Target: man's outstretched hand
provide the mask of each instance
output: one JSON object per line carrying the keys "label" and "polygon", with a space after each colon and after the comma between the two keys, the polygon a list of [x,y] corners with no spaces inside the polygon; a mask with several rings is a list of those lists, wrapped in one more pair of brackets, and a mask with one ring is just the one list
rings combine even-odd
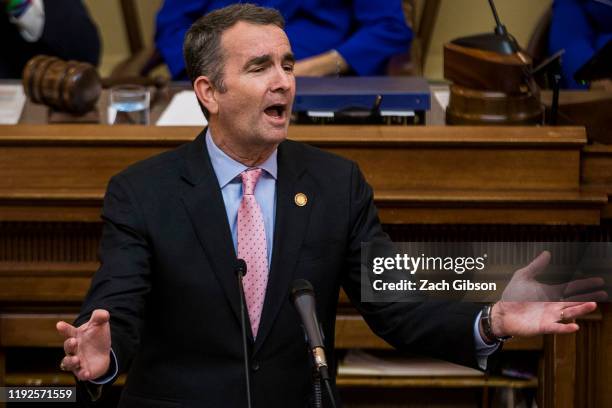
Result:
{"label": "man's outstretched hand", "polygon": [[89,321],[78,327],[75,327],[65,322],[61,321],[56,324],[57,331],[65,338],[64,345],[65,356],[60,364],[60,368],[65,371],[71,371],[79,380],[84,381],[93,380],[102,376],[107,373],[110,365],[111,340],[110,327],[110,315],[108,311],[101,309],[97,309],[92,314]]}
{"label": "man's outstretched hand", "polygon": [[576,332],[580,327],[574,322],[576,318],[594,311],[598,305],[594,302],[510,302],[500,301],[493,305],[491,316],[492,331],[497,337],[509,336],[528,337],[543,334],[559,334]]}
{"label": "man's outstretched hand", "polygon": [[528,337],[543,334],[559,334],[576,332],[580,327],[574,322],[576,318],[590,313],[596,309],[598,301],[606,301],[609,297],[604,289],[605,281],[600,277],[593,277],[575,280],[562,284],[546,284],[538,282],[537,278],[546,268],[550,263],[551,255],[548,251],[544,251],[528,265],[516,271],[513,277],[505,289],[501,300],[493,305],[491,312],[491,328],[494,335],[499,337],[508,336]]}
{"label": "man's outstretched hand", "polygon": [[547,251],[542,251],[531,263],[515,272],[512,278],[504,290],[501,299],[502,301],[511,302],[602,302],[608,300],[608,294],[605,287],[605,282],[603,278],[598,276],[578,279],[559,284],[546,284],[538,281],[538,277],[546,270],[550,263],[551,259],[551,253]]}

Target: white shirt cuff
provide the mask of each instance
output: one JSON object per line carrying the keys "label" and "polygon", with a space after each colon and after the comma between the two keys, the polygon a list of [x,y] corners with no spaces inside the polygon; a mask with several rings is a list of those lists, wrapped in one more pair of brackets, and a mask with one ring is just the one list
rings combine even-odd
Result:
{"label": "white shirt cuff", "polygon": [[479,325],[482,312],[477,315],[474,325],[474,335],[476,350],[476,354],[478,365],[482,370],[486,370],[488,357],[496,351],[500,347],[500,342],[497,342],[491,345],[486,343],[482,337],[480,333]]}
{"label": "white shirt cuff", "polygon": [[116,357],[114,352],[111,348],[111,362],[110,369],[112,370],[114,366],[113,374],[94,380],[90,380],[91,383],[98,385],[102,385],[106,384],[110,382],[117,376],[118,372],[118,366]]}

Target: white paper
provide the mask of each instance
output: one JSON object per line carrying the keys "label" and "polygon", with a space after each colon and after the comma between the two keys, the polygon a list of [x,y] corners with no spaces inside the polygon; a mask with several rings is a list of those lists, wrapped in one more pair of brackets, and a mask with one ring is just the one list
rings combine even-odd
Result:
{"label": "white paper", "polygon": [[445,111],[449,103],[450,94],[450,90],[444,90],[442,91],[434,91],[434,95],[439,104],[442,108]]}
{"label": "white paper", "polygon": [[0,124],[9,125],[17,124],[20,118],[26,99],[26,97],[20,84],[2,84],[0,87]]}
{"label": "white paper", "polygon": [[158,126],[200,126],[202,127],[207,125],[207,121],[202,112],[196,98],[194,91],[181,91],[173,96],[172,100],[161,115],[156,124]]}
{"label": "white paper", "polygon": [[415,357],[396,357],[382,358],[365,352],[361,350],[350,350],[339,366],[338,371],[338,375],[351,376],[413,376],[417,377],[446,376],[483,376],[482,372],[478,370],[439,360],[429,358]]}

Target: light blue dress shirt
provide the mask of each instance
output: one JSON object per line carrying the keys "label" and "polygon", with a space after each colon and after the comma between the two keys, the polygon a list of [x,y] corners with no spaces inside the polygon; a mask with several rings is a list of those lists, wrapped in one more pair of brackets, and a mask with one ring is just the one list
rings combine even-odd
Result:
{"label": "light blue dress shirt", "polygon": [[[221,190],[226,210],[235,251],[237,255],[237,214],[242,198],[242,180],[240,174],[249,168],[243,164],[231,158],[214,143],[209,129],[206,134],[205,140],[209,156]],[[257,167],[263,169],[254,191],[255,198],[261,209],[266,233],[268,263],[270,267],[273,242],[273,237],[275,217],[276,197],[277,162],[277,150],[275,150],[266,161]]]}

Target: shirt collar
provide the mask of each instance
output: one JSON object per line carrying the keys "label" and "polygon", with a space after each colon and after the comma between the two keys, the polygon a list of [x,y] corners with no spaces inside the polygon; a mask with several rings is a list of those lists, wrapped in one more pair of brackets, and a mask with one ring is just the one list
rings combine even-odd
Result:
{"label": "shirt collar", "polygon": [[[211,133],[210,128],[208,128],[206,134],[206,144],[209,156],[218,181],[221,189],[223,188],[249,167],[231,158],[214,143]],[[258,166],[257,167],[264,170],[275,179],[277,179],[277,149],[275,149],[265,162]]]}

